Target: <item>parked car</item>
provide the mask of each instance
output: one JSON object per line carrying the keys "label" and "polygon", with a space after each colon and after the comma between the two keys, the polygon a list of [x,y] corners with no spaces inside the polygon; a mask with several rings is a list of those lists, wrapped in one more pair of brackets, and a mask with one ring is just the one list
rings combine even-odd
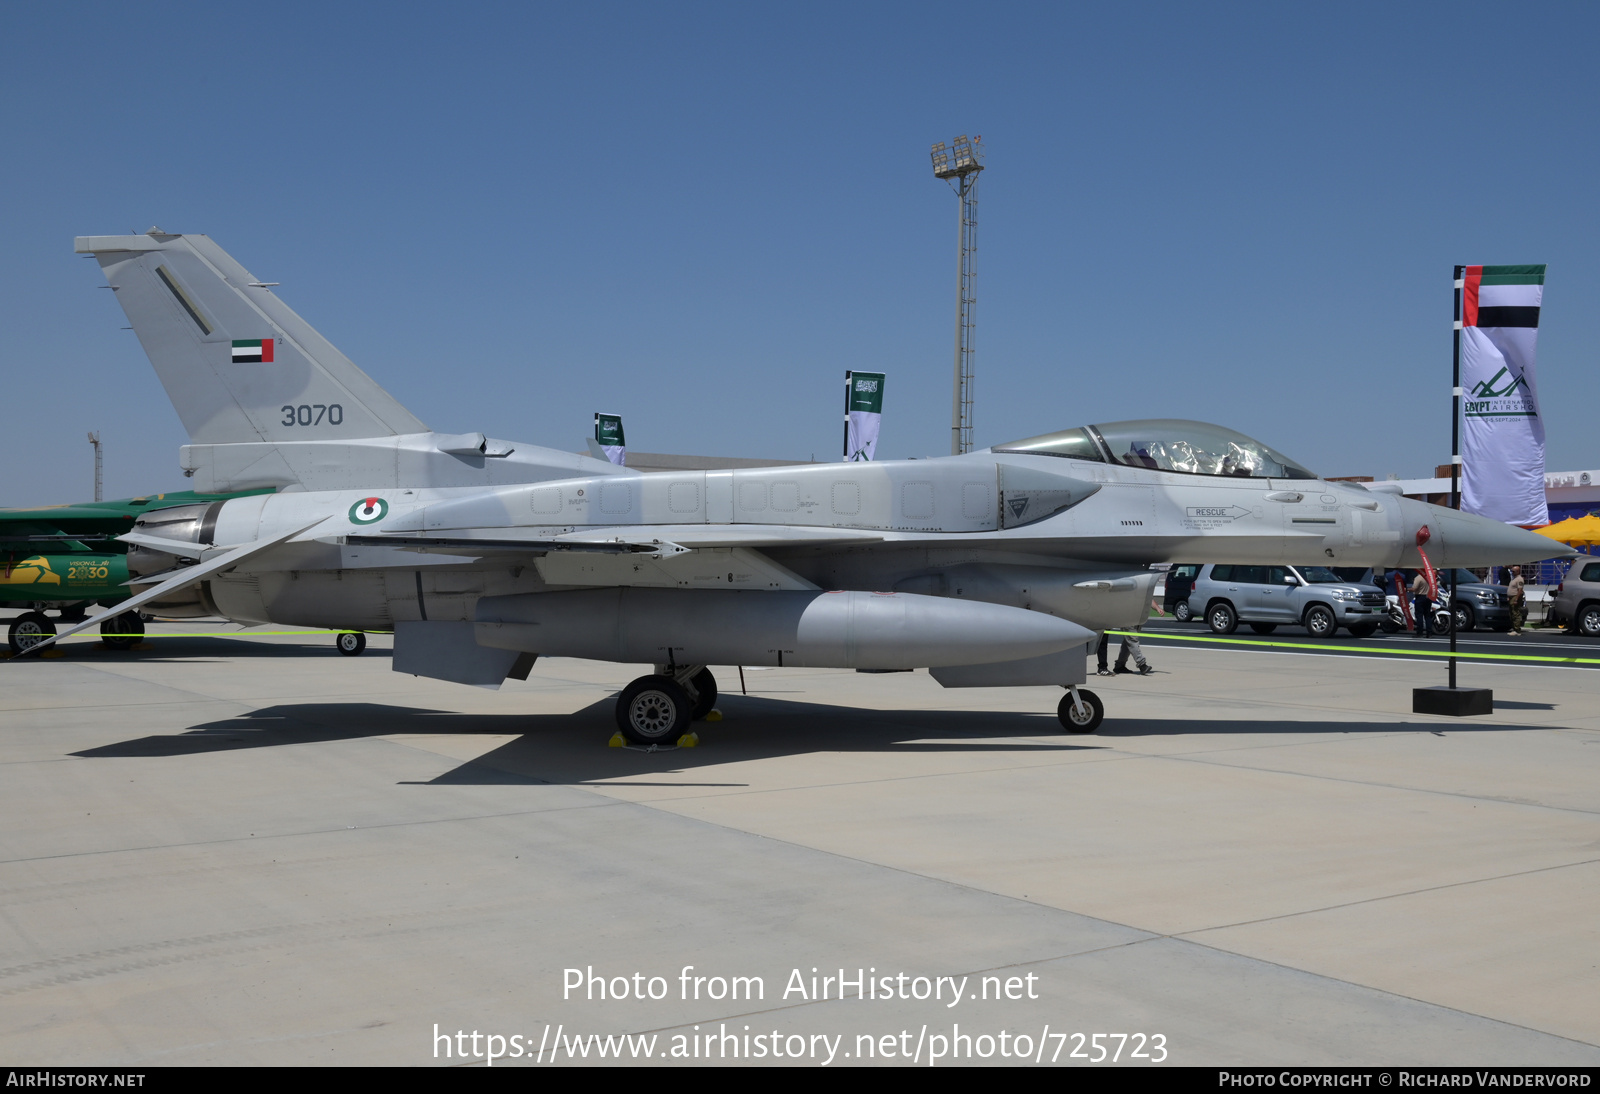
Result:
{"label": "parked car", "polygon": [[1566,627],[1569,632],[1592,638],[1600,637],[1600,561],[1585,561],[1578,559],[1557,587],[1554,600],[1550,604],[1547,619],[1552,623]]}
{"label": "parked car", "polygon": [[1377,586],[1346,581],[1325,566],[1243,565],[1217,564],[1204,567],[1188,602],[1192,611],[1206,621],[1213,633],[1231,634],[1242,621],[1258,634],[1270,634],[1281,624],[1302,624],[1313,637],[1330,637],[1342,625],[1359,638],[1375,632],[1384,616],[1385,598]]}
{"label": "parked car", "polygon": [[1174,564],[1167,572],[1165,579],[1165,601],[1164,610],[1170,611],[1176,622],[1189,623],[1195,618],[1188,601],[1194,582],[1202,568],[1199,564]]}

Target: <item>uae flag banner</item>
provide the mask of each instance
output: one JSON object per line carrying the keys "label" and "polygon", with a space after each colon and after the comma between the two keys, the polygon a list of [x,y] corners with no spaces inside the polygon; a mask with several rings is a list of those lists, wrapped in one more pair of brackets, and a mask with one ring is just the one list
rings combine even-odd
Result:
{"label": "uae flag banner", "polygon": [[595,413],[595,439],[608,461],[620,466],[625,464],[626,450],[621,416]]}
{"label": "uae flag banner", "polygon": [[1536,346],[1546,265],[1465,266],[1461,295],[1462,481],[1462,509],[1518,526],[1548,524],[1544,482],[1545,435],[1538,404],[1535,370]]}
{"label": "uae flag banner", "polygon": [[845,461],[871,461],[874,457],[876,445],[880,432],[885,374],[846,371],[847,392],[845,421],[844,456]]}
{"label": "uae flag banner", "polygon": [[231,340],[231,360],[235,363],[273,363],[273,338],[261,339]]}

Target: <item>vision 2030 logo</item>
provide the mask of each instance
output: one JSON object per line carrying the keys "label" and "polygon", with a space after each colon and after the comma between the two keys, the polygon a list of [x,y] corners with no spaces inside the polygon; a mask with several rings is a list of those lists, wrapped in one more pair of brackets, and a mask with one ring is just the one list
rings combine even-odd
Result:
{"label": "vision 2030 logo", "polygon": [[377,497],[367,497],[356,502],[349,508],[348,517],[352,523],[360,525],[368,525],[381,520],[387,515],[389,508],[388,503],[384,499]]}

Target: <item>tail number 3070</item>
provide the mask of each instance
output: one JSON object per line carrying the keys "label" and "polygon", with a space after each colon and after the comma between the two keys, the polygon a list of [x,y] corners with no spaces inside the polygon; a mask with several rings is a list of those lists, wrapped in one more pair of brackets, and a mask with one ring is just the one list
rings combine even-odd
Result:
{"label": "tail number 3070", "polygon": [[284,426],[310,426],[322,424],[325,417],[328,424],[336,426],[343,423],[343,410],[341,404],[301,404],[281,406],[281,412],[285,415],[280,424]]}

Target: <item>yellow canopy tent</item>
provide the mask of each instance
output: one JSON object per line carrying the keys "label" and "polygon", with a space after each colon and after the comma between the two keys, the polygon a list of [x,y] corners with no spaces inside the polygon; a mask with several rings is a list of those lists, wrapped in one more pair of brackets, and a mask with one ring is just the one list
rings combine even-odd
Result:
{"label": "yellow canopy tent", "polygon": [[1591,514],[1583,517],[1572,518],[1540,528],[1532,529],[1536,533],[1573,546],[1590,546],[1600,543],[1600,516]]}

